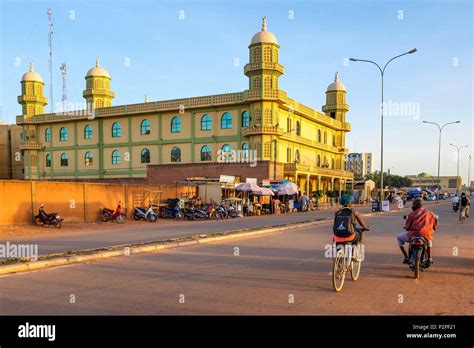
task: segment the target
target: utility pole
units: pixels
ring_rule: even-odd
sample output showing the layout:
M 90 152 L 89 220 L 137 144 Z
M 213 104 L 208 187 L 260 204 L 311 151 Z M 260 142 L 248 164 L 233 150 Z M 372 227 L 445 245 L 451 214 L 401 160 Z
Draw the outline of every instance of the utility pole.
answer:
M 467 182 L 469 193 L 471 190 L 471 183 L 470 178 L 471 180 L 470 176 L 471 168 L 471 157 L 473 156 L 469 155 L 469 159 L 468 174 L 468 182 Z
M 66 112 L 67 102 L 67 88 L 66 81 L 67 71 L 67 67 L 66 63 L 62 63 L 60 67 L 60 69 L 62 76 L 62 90 L 63 94 L 62 96 L 63 108 L 63 112 Z
M 50 91 L 49 95 L 50 99 L 50 108 L 52 114 L 54 111 L 53 90 L 53 74 L 52 61 L 53 57 L 52 52 L 52 40 L 53 28 L 52 15 L 52 11 L 49 7 L 47 11 L 48 17 L 48 23 L 49 31 L 48 35 L 49 51 L 49 61 L 50 83 Z

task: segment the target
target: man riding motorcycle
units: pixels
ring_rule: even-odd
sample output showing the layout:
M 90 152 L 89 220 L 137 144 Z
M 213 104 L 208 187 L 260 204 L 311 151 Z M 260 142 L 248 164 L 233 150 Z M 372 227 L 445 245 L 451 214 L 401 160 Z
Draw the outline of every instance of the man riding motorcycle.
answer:
M 437 229 L 438 222 L 434 213 L 422 207 L 422 201 L 420 198 L 416 198 L 413 202 L 412 207 L 412 211 L 408 216 L 404 228 L 406 231 L 397 235 L 398 244 L 404 256 L 403 264 L 409 264 L 410 262 L 409 257 L 404 247 L 404 244 L 409 242 L 413 237 L 423 237 L 428 242 L 426 251 L 427 255 L 427 264 L 424 266 L 427 268 L 433 263 L 433 259 L 431 258 L 432 236 L 433 232 Z
M 464 208 L 465 210 L 465 216 L 468 217 L 469 217 L 470 204 L 471 204 L 470 200 L 467 196 L 465 192 L 462 192 L 460 200 L 459 199 L 460 205 L 460 216 L 461 218 L 461 213 Z

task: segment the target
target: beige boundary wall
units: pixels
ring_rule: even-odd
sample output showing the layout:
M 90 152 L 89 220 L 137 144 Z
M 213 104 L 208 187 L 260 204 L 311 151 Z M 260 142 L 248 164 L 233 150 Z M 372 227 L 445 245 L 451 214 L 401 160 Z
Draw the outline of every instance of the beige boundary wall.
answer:
M 118 201 L 122 201 L 128 218 L 130 218 L 135 204 L 144 200 L 147 205 L 149 198 L 158 198 L 162 204 L 168 198 L 180 197 L 184 195 L 193 196 L 196 192 L 195 187 L 168 185 L 145 185 L 66 182 L 17 180 L 0 180 L 0 225 L 17 225 L 32 224 L 33 216 L 38 213 L 39 205 L 44 202 L 46 212 L 59 212 L 66 222 L 90 222 L 98 220 L 100 210 L 104 207 L 115 209 Z M 136 199 L 142 196 L 142 200 Z

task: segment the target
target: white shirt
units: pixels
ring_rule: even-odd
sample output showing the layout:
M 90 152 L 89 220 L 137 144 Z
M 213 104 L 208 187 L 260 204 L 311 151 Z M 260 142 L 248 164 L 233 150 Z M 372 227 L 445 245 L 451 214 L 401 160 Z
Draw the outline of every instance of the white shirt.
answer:
M 459 197 L 458 196 L 454 196 L 453 198 L 452 196 L 452 203 L 459 203 Z

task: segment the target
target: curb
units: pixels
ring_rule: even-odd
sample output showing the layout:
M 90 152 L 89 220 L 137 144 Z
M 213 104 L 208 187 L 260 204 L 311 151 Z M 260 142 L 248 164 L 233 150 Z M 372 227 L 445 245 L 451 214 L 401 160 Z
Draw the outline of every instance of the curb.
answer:
M 321 225 L 331 222 L 333 218 L 325 218 L 325 219 L 286 224 L 281 226 L 265 227 L 253 230 L 245 230 L 229 231 L 217 236 L 205 234 L 178 238 L 173 240 L 152 242 L 136 245 L 123 245 L 113 246 L 114 250 L 92 249 L 83 251 L 91 252 L 91 254 L 71 256 L 60 256 L 45 260 L 15 264 L 4 266 L 0 266 L 0 275 L 5 275 L 25 272 L 68 265 L 76 264 L 119 256 L 127 256 L 140 253 L 153 252 L 170 249 L 174 249 L 193 245 L 210 243 L 237 238 L 249 237 L 285 231 L 298 228 Z M 360 215 L 368 217 L 386 214 L 386 213 L 369 212 Z M 387 213 L 402 211 L 400 210 L 393 210 Z

